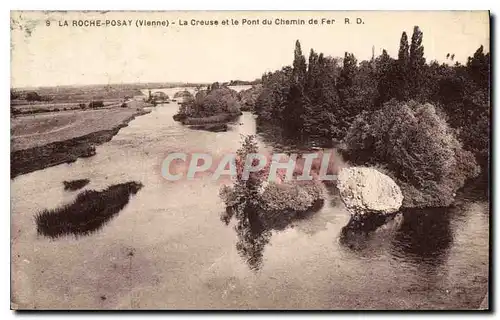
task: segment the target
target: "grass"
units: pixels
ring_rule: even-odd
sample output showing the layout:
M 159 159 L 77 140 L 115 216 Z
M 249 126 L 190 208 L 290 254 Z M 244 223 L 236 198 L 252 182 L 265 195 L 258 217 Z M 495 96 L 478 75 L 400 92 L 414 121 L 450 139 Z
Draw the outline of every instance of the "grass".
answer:
M 55 209 L 43 210 L 35 216 L 38 234 L 53 238 L 71 234 L 76 236 L 83 235 L 88 235 L 100 229 L 103 225 L 109 221 L 128 204 L 130 195 L 135 194 L 144 186 L 138 182 L 133 181 L 111 186 L 102 191 L 86 190 L 78 194 L 75 200 L 71 203 Z
M 64 190 L 69 191 L 75 191 L 80 189 L 87 185 L 90 181 L 89 179 L 77 179 L 79 180 L 63 181 L 64 189 Z
M 194 125 L 189 126 L 190 129 L 199 130 L 203 130 L 213 132 L 224 132 L 228 131 L 228 125 L 224 123 L 218 123 L 216 124 Z
M 11 118 L 11 151 L 15 151 L 40 146 L 53 142 L 66 140 L 82 136 L 103 130 L 108 130 L 130 121 L 135 116 L 144 114 L 144 111 L 139 111 L 135 108 L 123 108 L 119 107 L 109 109 L 83 110 L 54 113 L 45 113 L 34 115 Z
M 201 125 L 208 124 L 223 123 L 234 120 L 235 119 L 239 116 L 239 114 L 235 114 L 223 113 L 224 114 L 213 115 L 215 116 L 203 117 L 196 118 L 194 117 L 188 117 L 182 120 L 183 125 Z
M 99 112 L 79 112 L 68 119 L 57 117 L 54 122 L 43 122 L 38 119 L 29 119 L 13 126 L 12 131 L 14 135 L 11 140 L 11 178 L 48 167 L 76 161 L 79 157 L 89 157 L 95 155 L 95 145 L 101 144 L 111 140 L 119 131 L 123 127 L 137 115 L 148 113 L 148 111 L 124 108 L 119 108 L 106 114 Z M 62 119 L 58 123 L 57 119 Z

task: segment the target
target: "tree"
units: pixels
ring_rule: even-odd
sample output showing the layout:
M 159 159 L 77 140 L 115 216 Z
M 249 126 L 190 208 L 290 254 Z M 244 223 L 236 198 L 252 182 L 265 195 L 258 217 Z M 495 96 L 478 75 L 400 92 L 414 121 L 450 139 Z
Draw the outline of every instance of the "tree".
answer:
M 292 134 L 296 138 L 301 138 L 304 130 L 304 119 L 305 109 L 310 107 L 307 97 L 305 97 L 299 84 L 291 84 L 290 90 L 286 98 L 286 105 L 284 109 L 283 118 L 283 125 L 288 134 Z
M 15 90 L 11 89 L 10 92 L 10 99 L 13 100 L 18 99 L 20 97 L 19 92 L 18 94 Z
M 424 52 L 424 48 L 422 44 L 423 38 L 423 34 L 419 27 L 415 25 L 413 32 L 410 49 L 409 60 L 409 98 L 413 99 L 417 97 L 420 92 L 422 82 L 423 74 L 423 68 L 425 64 Z
M 41 101 L 42 99 L 40 95 L 36 92 L 32 91 L 26 94 L 26 100 L 29 101 Z
M 293 68 L 294 76 L 294 80 L 298 85 L 303 86 L 305 82 L 306 70 L 307 69 L 306 62 L 304 55 L 302 53 L 301 46 L 299 40 L 297 40 L 295 46 L 294 55 Z
M 473 56 L 468 58 L 467 65 L 467 70 L 470 76 L 473 80 L 480 88 L 488 90 L 489 86 L 490 68 L 490 54 L 484 54 L 484 48 L 482 44 L 476 51 Z
M 406 67 L 408 63 L 409 57 L 409 49 L 408 38 L 406 32 L 403 32 L 400 41 L 400 45 L 398 55 L 398 61 Z
M 397 94 L 396 98 L 401 101 L 406 101 L 409 95 L 408 88 L 408 79 L 409 51 L 408 38 L 406 32 L 403 32 L 401 37 L 399 50 L 398 55 L 398 60 L 396 74 L 398 85 L 399 90 Z
M 88 105 L 89 108 L 100 108 L 104 107 L 104 102 L 101 100 L 97 100 L 99 101 L 91 101 Z
M 341 105 L 345 103 L 350 93 L 349 90 L 353 83 L 354 75 L 356 71 L 357 61 L 352 53 L 345 52 L 343 63 L 343 67 L 341 71 L 340 76 L 337 83 L 337 87 Z
M 383 108 L 371 113 L 365 113 L 359 116 L 350 128 L 344 142 L 346 147 L 343 152 L 349 161 L 365 165 L 380 165 L 395 179 L 403 192 L 404 198 L 403 207 L 425 207 L 448 206 L 454 201 L 454 193 L 464 185 L 466 179 L 474 177 L 478 174 L 478 168 L 472 154 L 464 149 L 444 119 L 438 113 L 433 105 L 427 104 L 421 104 L 411 101 L 406 103 L 398 102 L 388 102 Z

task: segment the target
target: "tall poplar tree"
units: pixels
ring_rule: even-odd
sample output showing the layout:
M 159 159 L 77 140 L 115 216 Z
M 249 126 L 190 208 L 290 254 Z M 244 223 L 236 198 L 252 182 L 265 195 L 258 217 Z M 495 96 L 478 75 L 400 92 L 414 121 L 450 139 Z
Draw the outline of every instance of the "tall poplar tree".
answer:
M 299 86 L 303 86 L 305 83 L 306 72 L 307 70 L 306 60 L 303 54 L 302 53 L 301 46 L 299 40 L 297 40 L 295 45 L 293 66 L 294 76 L 295 83 L 296 82 Z
M 424 53 L 424 47 L 422 44 L 423 38 L 423 34 L 419 27 L 415 25 L 413 32 L 410 48 L 409 63 L 409 97 L 412 99 L 416 98 L 420 92 L 421 88 L 425 62 Z
M 409 69 L 408 71 L 409 59 L 409 49 L 408 38 L 406 32 L 403 32 L 400 41 L 400 45 L 398 55 L 398 61 L 396 73 L 395 77 L 396 77 L 398 84 L 398 88 L 396 98 L 403 101 L 407 100 L 409 96 L 408 79 Z

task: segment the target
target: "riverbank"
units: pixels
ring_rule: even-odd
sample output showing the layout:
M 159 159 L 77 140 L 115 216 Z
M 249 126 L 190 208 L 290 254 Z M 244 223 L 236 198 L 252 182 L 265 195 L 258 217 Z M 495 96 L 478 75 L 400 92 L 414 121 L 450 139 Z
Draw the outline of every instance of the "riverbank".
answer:
M 176 121 L 180 121 L 182 124 L 187 126 L 192 129 L 198 130 L 202 130 L 214 132 L 224 132 L 228 130 L 228 123 L 236 120 L 236 119 L 243 114 L 241 112 L 233 114 L 229 113 L 224 113 L 206 117 L 187 117 L 180 114 L 173 115 L 173 119 Z
M 388 309 L 437 310 L 477 309 L 486 291 L 488 275 L 489 235 L 488 202 L 471 199 L 448 214 L 424 210 L 414 218 L 410 215 L 400 223 L 383 227 L 367 236 L 356 234 L 345 243 L 340 240 L 342 229 L 349 221 L 350 215 L 329 189 L 322 208 L 305 218 L 296 220 L 284 230 L 260 233 L 248 233 L 248 227 L 235 232 L 236 218 L 227 226 L 219 220 L 225 207 L 219 196 L 220 183 L 211 181 L 209 177 L 191 180 L 165 181 L 158 170 L 166 151 L 187 152 L 194 150 L 220 155 L 237 150 L 241 143 L 241 135 L 257 134 L 258 127 L 254 116 L 246 112 L 239 118 L 240 125 L 232 126 L 228 133 L 218 134 L 190 129 L 171 119 L 177 111 L 175 104 L 157 106 L 149 115 L 138 118 L 99 149 L 96 155 L 73 165 L 52 167 L 11 180 L 12 306 L 18 309 L 123 309 L 127 308 L 148 309 L 155 308 L 196 309 L 204 308 L 235 309 L 242 307 L 260 309 Z M 35 215 L 46 209 L 51 210 L 70 204 L 85 190 L 103 191 L 112 186 L 130 181 L 142 182 L 144 186 L 123 209 L 94 232 L 83 235 L 66 234 L 54 239 L 38 234 Z M 261 150 L 291 150 L 292 145 L 262 139 L 258 134 Z M 91 182 L 80 191 L 65 191 L 63 181 L 88 178 Z M 259 261 L 263 264 L 256 275 L 248 265 Z M 235 245 L 249 253 L 243 259 Z M 280 138 L 269 130 L 265 136 Z
M 89 157 L 95 155 L 95 146 L 111 140 L 118 132 L 136 117 L 151 112 L 140 108 L 115 108 L 117 109 L 83 111 L 63 112 L 55 114 L 20 117 L 12 120 L 11 139 L 11 178 L 31 172 L 64 163 L 70 163 L 81 157 Z

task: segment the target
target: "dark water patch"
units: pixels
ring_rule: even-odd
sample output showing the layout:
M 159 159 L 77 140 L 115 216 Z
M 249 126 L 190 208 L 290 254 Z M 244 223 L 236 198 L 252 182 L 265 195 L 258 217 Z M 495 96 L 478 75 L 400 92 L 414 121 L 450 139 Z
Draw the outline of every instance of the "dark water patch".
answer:
M 87 185 L 90 181 L 89 179 L 76 179 L 78 180 L 63 181 L 64 189 L 64 190 L 69 191 L 75 191 L 80 189 Z
M 35 216 L 38 234 L 53 238 L 56 238 L 64 235 L 73 234 L 77 236 L 82 235 L 88 235 L 100 229 L 104 224 L 110 220 L 128 204 L 130 194 L 136 194 L 142 187 L 141 183 L 132 181 L 111 186 L 102 191 L 86 190 L 78 194 L 75 200 L 71 203 L 55 209 L 48 210 L 44 210 Z
M 333 142 L 329 137 L 313 136 L 298 136 L 296 131 L 292 131 L 286 130 L 274 124 L 270 124 L 262 121 L 257 118 L 256 125 L 256 133 L 265 144 L 273 147 L 277 151 L 287 153 L 302 151 L 314 151 L 320 148 L 330 148 L 334 146 Z
M 403 217 L 401 225 L 397 231 L 393 240 L 391 253 L 396 257 L 403 258 L 418 264 L 423 263 L 435 266 L 439 265 L 444 262 L 448 251 L 453 241 L 453 236 L 450 222 L 451 212 L 453 208 L 444 208 L 406 209 L 402 211 Z
M 476 178 L 467 180 L 463 188 L 459 189 L 457 192 L 455 204 L 459 204 L 466 203 L 473 201 L 489 201 L 491 189 L 490 186 L 489 172 L 483 172 Z
M 369 245 L 371 234 L 394 219 L 398 213 L 386 214 L 374 212 L 372 213 L 351 215 L 349 222 L 341 230 L 339 241 L 341 245 L 352 250 L 357 251 L 366 249 Z

